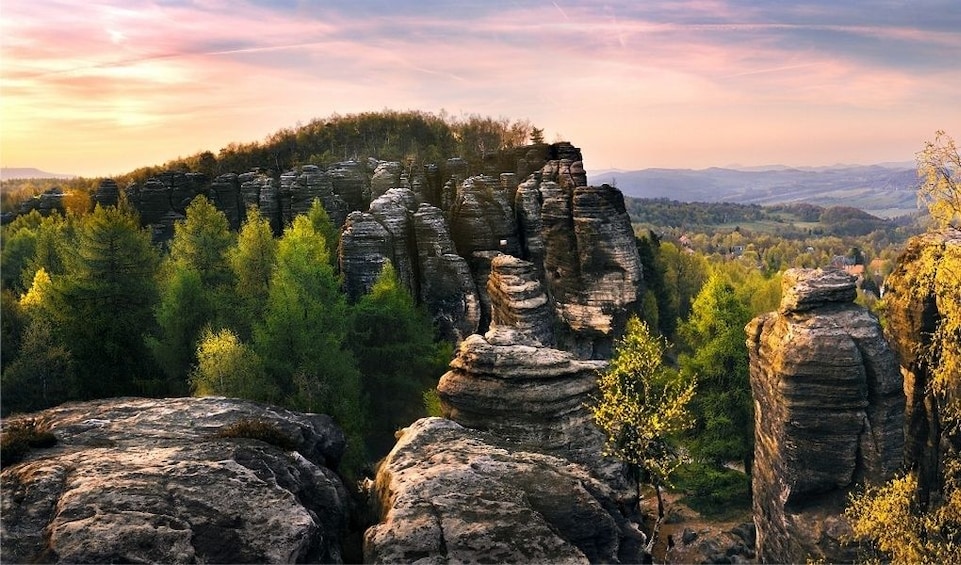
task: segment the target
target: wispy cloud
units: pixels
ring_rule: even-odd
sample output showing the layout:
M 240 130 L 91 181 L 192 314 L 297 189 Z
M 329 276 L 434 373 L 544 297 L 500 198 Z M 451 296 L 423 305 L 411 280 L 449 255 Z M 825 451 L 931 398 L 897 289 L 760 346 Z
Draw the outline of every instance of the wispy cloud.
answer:
M 599 165 L 637 166 L 650 156 L 672 151 L 675 159 L 723 159 L 719 148 L 756 146 L 775 150 L 763 128 L 776 129 L 782 146 L 810 144 L 812 123 L 830 129 L 901 130 L 906 144 L 916 147 L 926 131 L 961 123 L 958 106 L 950 101 L 961 87 L 959 9 L 940 0 L 922 0 L 941 10 L 942 17 L 906 16 L 908 8 L 892 4 L 890 17 L 866 4 L 811 1 L 791 4 L 731 0 L 566 2 L 562 1 L 440 2 L 226 2 L 103 1 L 89 4 L 44 0 L 5 6 L 0 31 L 4 164 L 40 164 L 37 155 L 68 155 L 78 147 L 143 147 L 144 154 L 115 156 L 120 170 L 204 148 L 216 149 L 228 142 L 257 139 L 278 128 L 317 116 L 390 107 L 475 112 L 530 118 L 585 145 L 588 158 L 599 151 Z M 722 141 L 691 140 L 703 125 L 726 133 Z M 925 6 L 912 4 L 911 14 L 926 14 Z M 904 133 L 908 114 L 918 125 Z M 65 132 L 54 140 L 43 132 Z M 765 123 L 746 123 L 761 116 Z

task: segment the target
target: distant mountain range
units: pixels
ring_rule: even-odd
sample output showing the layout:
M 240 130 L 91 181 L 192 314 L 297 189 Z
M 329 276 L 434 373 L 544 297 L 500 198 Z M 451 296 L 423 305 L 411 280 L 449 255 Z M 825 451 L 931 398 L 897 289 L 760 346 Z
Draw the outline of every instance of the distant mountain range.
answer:
M 588 180 L 591 185 L 606 183 L 615 185 L 627 196 L 641 198 L 667 198 L 684 202 L 730 202 L 761 205 L 802 202 L 824 206 L 851 206 L 881 217 L 892 217 L 916 212 L 916 189 L 918 180 L 912 163 L 887 163 L 867 166 L 853 165 L 795 168 L 780 166 L 757 168 L 712 168 L 700 170 L 655 168 L 631 171 L 615 170 L 588 171 Z
M 0 180 L 23 179 L 47 179 L 51 178 L 58 179 L 69 179 L 76 178 L 76 175 L 50 173 L 34 168 L 24 168 L 2 167 L 0 170 Z

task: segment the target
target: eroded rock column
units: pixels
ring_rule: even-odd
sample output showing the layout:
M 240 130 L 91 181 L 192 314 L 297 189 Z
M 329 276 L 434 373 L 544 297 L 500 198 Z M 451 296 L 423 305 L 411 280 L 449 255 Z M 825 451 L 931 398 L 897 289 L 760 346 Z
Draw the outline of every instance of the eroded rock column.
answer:
M 840 271 L 791 269 L 784 276 L 783 297 L 779 310 L 754 319 L 747 326 L 751 384 L 755 402 L 755 462 L 753 472 L 753 497 L 759 559 L 769 563 L 805 562 L 810 560 L 851 561 L 856 556 L 854 549 L 843 545 L 842 538 L 849 528 L 841 516 L 849 494 L 859 483 L 881 481 L 891 476 L 902 461 L 904 402 L 902 382 L 895 356 L 884 340 L 878 320 L 865 309 L 855 304 L 855 279 Z

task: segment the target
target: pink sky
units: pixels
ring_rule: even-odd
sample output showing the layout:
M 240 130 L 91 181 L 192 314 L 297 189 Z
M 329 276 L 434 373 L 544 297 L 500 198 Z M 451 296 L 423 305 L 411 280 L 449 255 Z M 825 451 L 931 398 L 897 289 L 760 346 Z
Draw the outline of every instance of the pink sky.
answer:
M 331 115 L 385 109 L 439 111 L 528 119 L 546 130 L 547 140 L 568 139 L 583 149 L 587 169 L 785 164 L 815 165 L 909 161 L 938 128 L 961 138 L 961 5 L 955 0 L 920 0 L 913 2 L 810 1 L 793 3 L 713 0 L 632 2 L 418 1 L 404 2 L 194 1 L 91 0 L 87 2 L 3 0 L 0 11 L 0 161 L 4 167 L 35 167 L 51 172 L 93 176 L 117 174 L 236 142 L 259 141 L 279 129 Z

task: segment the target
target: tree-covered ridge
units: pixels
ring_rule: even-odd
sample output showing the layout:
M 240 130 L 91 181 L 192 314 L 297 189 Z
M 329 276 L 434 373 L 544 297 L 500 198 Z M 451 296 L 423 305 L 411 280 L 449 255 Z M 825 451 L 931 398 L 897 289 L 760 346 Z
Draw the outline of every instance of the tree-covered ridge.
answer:
M 725 202 L 682 202 L 661 198 L 657 199 L 625 198 L 626 206 L 634 222 L 645 226 L 659 228 L 667 227 L 695 231 L 740 227 L 760 231 L 770 232 L 786 238 L 794 238 L 809 235 L 862 236 L 878 230 L 894 233 L 898 229 L 910 228 L 916 222 L 914 217 L 902 217 L 895 219 L 882 219 L 855 208 L 843 206 L 824 207 L 801 202 L 766 206 Z
M 238 173 L 260 168 L 280 173 L 308 163 L 324 167 L 345 160 L 363 161 L 371 157 L 387 161 L 438 163 L 456 155 L 476 165 L 486 156 L 499 150 L 525 144 L 538 131 L 529 121 L 473 115 L 454 116 L 443 111 L 436 114 L 430 112 L 382 110 L 314 119 L 305 124 L 279 130 L 260 142 L 232 143 L 216 152 L 206 151 L 169 161 L 164 164 L 139 168 L 117 178 L 121 186 L 134 182 L 141 182 L 164 171 L 181 170 L 200 172 L 211 178 L 230 171 Z

